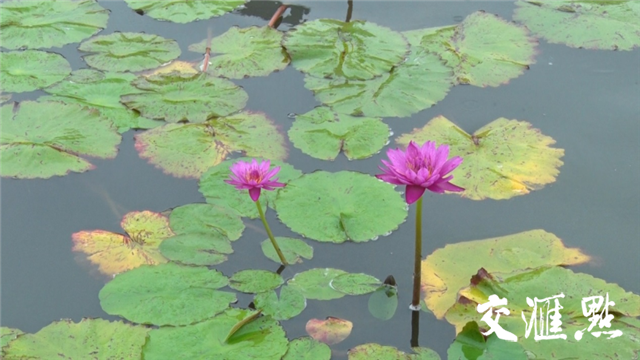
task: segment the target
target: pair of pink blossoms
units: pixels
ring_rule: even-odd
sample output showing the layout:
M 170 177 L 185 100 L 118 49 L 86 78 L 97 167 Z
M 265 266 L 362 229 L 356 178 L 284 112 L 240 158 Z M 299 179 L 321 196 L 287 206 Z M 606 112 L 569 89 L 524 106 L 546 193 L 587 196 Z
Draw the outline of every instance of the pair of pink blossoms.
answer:
M 463 162 L 463 158 L 456 156 L 448 160 L 449 150 L 449 145 L 441 145 L 436 148 L 435 142 L 428 141 L 421 146 L 411 141 L 405 152 L 399 149 L 388 149 L 387 154 L 390 161 L 381 160 L 387 168 L 379 167 L 384 173 L 375 176 L 386 182 L 397 185 L 406 185 L 405 198 L 407 203 L 411 204 L 418 200 L 427 189 L 433 192 L 440 193 L 447 191 L 457 192 L 465 190 L 449 182 L 453 179 L 452 175 L 446 176 Z M 278 178 L 271 179 L 280 171 L 279 165 L 270 171 L 270 160 L 258 163 L 254 158 L 251 162 L 240 161 L 232 165 L 230 179 L 224 181 L 240 189 L 248 189 L 251 198 L 255 203 L 259 198 L 261 189 L 270 190 L 286 185 L 278 182 Z

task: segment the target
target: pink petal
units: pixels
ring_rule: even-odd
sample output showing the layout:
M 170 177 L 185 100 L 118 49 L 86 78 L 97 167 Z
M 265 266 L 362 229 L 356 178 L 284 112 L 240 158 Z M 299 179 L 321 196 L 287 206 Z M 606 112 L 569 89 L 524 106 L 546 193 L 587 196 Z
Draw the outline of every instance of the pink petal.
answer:
M 462 157 L 456 156 L 447 161 L 442 167 L 439 172 L 443 175 L 445 175 L 449 173 L 459 166 L 463 161 Z
M 258 200 L 260 195 L 261 189 L 257 187 L 254 187 L 249 189 L 249 193 L 251 198 L 254 202 Z
M 386 174 L 380 174 L 375 176 L 377 177 L 377 178 L 386 182 L 396 185 L 406 185 L 406 183 L 404 183 L 396 177 L 392 175 Z
M 405 195 L 405 197 L 407 204 L 411 204 L 415 202 L 422 196 L 425 191 L 425 188 L 420 186 L 414 185 L 407 185 Z
M 281 168 L 279 167 L 281 166 L 276 166 L 275 168 L 268 172 L 264 175 L 264 179 L 269 179 L 277 174 Z M 275 180 L 277 180 L 276 178 Z M 268 171 L 268 168 L 267 169 Z
M 448 182 L 439 182 L 427 188 L 431 191 L 439 193 L 444 193 L 444 191 L 460 192 L 465 190 L 466 189 L 457 186 Z

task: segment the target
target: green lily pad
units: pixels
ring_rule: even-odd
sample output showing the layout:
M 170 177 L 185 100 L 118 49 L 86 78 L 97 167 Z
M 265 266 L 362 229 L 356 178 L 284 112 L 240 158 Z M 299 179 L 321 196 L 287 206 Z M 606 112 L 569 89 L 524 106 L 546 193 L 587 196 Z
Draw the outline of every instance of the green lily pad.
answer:
M 325 160 L 334 160 L 342 150 L 349 159 L 361 159 L 370 157 L 381 150 L 388 142 L 390 131 L 389 127 L 378 118 L 364 118 L 335 113 L 327 107 L 318 107 L 297 117 L 288 133 L 291 142 L 305 153 L 313 157 Z
M 0 26 L 0 40 L 1 46 L 8 49 L 61 47 L 67 44 L 77 42 L 89 37 L 106 27 L 109 15 L 109 11 L 103 8 L 94 0 L 71 1 L 59 0 L 49 0 L 33 1 L 0 1 L 0 11 L 2 19 Z
M 144 324 L 163 325 L 187 325 L 210 318 L 228 308 L 230 303 L 236 300 L 235 294 L 216 290 L 228 284 L 228 280 L 221 272 L 214 270 L 210 270 L 205 267 L 190 267 L 169 263 L 153 266 L 142 266 L 117 276 L 102 289 L 99 295 L 101 306 L 106 313 L 121 316 L 133 322 Z
M 277 243 L 282 253 L 289 264 L 302 263 L 302 258 L 309 259 L 313 258 L 313 248 L 300 239 L 281 237 L 275 237 Z M 261 244 L 262 251 L 268 258 L 279 264 L 281 263 L 277 253 L 270 240 L 266 239 Z
M 161 214 L 148 211 L 126 213 L 122 220 L 121 226 L 127 235 L 120 234 L 102 230 L 82 231 L 72 234 L 73 246 L 72 251 L 87 253 L 89 262 L 98 265 L 101 273 L 112 276 L 143 265 L 155 265 L 167 262 L 158 249 L 159 245 L 167 238 L 173 235 L 167 218 Z
M 287 186 L 278 191 L 277 208 L 279 219 L 292 230 L 314 240 L 339 243 L 349 240 L 360 242 L 368 241 L 395 230 L 405 219 L 407 215 L 406 203 L 390 184 L 384 183 L 371 176 L 359 173 L 346 171 L 334 173 L 318 171 L 290 181 Z
M 483 331 L 489 330 L 487 325 L 479 320 L 484 316 L 475 309 L 479 303 L 488 303 L 488 296 L 495 294 L 500 298 L 506 298 L 509 303 L 505 306 L 510 312 L 509 316 L 504 315 L 500 317 L 499 324 L 506 330 L 518 336 L 518 344 L 522 346 L 530 358 L 563 359 L 573 358 L 586 359 L 632 359 L 637 353 L 638 347 L 637 340 L 640 336 L 640 328 L 636 317 L 640 315 L 640 296 L 626 291 L 615 284 L 610 284 L 586 274 L 575 273 L 570 270 L 559 267 L 543 267 L 528 272 L 516 274 L 505 274 L 480 272 L 472 278 L 472 285 L 460 292 L 461 298 L 467 299 L 463 303 L 459 302 L 447 312 L 446 320 L 456 325 L 457 331 L 469 321 L 478 321 Z M 560 310 L 561 331 L 553 335 L 565 335 L 566 339 L 536 341 L 533 333 L 539 333 L 542 325 L 539 321 L 536 330 L 532 329 L 527 338 L 524 318 L 531 326 L 533 307 L 527 304 L 526 297 L 543 299 L 555 296 L 560 294 L 564 296 L 559 298 Z M 607 309 L 612 317 L 609 328 L 595 327 L 591 332 L 622 330 L 621 336 L 609 340 L 607 333 L 597 338 L 586 330 L 591 324 L 589 318 L 594 314 L 583 314 L 582 299 L 594 296 L 602 296 L 604 301 L 608 293 L 609 301 L 616 303 Z M 546 301 L 537 302 L 537 317 L 546 315 Z M 582 338 L 578 341 L 575 336 L 577 331 L 584 331 Z M 596 311 L 596 316 L 602 316 L 603 307 Z M 554 300 L 550 300 L 550 308 L 554 308 Z
M 309 21 L 297 26 L 286 34 L 283 44 L 292 58 L 292 65 L 297 69 L 312 76 L 321 77 L 343 77 L 348 79 L 367 80 L 386 73 L 394 66 L 400 63 L 408 52 L 408 44 L 401 34 L 373 23 L 359 20 L 347 22 L 329 19 Z
M 398 295 L 397 288 L 398 287 L 384 284 L 371 294 L 368 301 L 368 309 L 372 316 L 380 320 L 386 321 L 392 318 L 396 311 L 398 306 Z
M 367 360 L 371 359 L 382 360 L 407 360 L 407 354 L 394 347 L 382 345 L 374 343 L 369 343 L 356 346 L 348 351 L 348 360 Z
M 199 186 L 199 190 L 204 196 L 207 202 L 222 207 L 230 208 L 234 210 L 243 217 L 258 218 L 259 214 L 256 205 L 251 199 L 247 190 L 239 190 L 223 181 L 229 179 L 231 173 L 230 168 L 232 164 L 238 161 L 251 161 L 251 158 L 238 158 L 225 161 L 216 166 L 210 168 L 200 179 Z M 302 172 L 290 165 L 280 161 L 275 161 L 271 158 L 271 164 L 272 168 L 276 166 L 282 167 L 276 176 L 279 182 L 286 183 L 301 176 Z M 276 191 L 261 191 L 260 202 L 264 209 L 268 206 L 275 208 Z M 259 161 L 264 160 L 263 155 L 255 158 Z M 276 262 L 280 263 L 279 258 Z M 266 155 L 265 158 L 270 159 Z
M 522 23 L 534 33 L 545 38 L 548 42 L 564 44 L 571 47 L 593 49 L 630 50 L 640 47 L 640 4 L 636 1 L 516 1 L 517 7 L 513 16 L 514 20 Z
M 83 319 L 79 323 L 75 323 L 70 320 L 63 320 L 55 322 L 43 328 L 35 334 L 25 334 L 20 336 L 4 348 L 4 359 L 52 359 L 56 358 L 73 359 L 127 359 L 140 358 L 143 346 L 147 338 L 150 329 L 146 327 L 129 325 L 120 321 L 112 322 L 101 319 Z
M 292 278 L 288 280 L 287 285 L 301 293 L 306 299 L 327 300 L 342 298 L 344 294 L 333 289 L 330 285 L 332 280 L 337 277 L 337 276 L 348 273 L 342 270 L 329 268 L 324 269 L 320 268 L 312 269 L 297 274 Z
M 221 163 L 231 152 L 240 151 L 247 156 L 261 156 L 275 160 L 283 160 L 287 155 L 284 138 L 274 123 L 263 113 L 242 112 L 235 115 L 210 120 L 201 124 L 169 124 L 135 135 L 135 144 L 140 156 L 161 169 L 166 173 L 177 177 L 190 178 L 199 178 L 210 168 Z M 221 182 L 220 187 L 227 187 L 231 190 L 241 193 L 230 185 Z M 216 205 L 220 204 L 207 198 L 207 201 Z M 228 198 L 224 201 L 233 201 Z
M 81 69 L 74 72 L 64 81 L 43 90 L 55 96 L 44 96 L 39 98 L 40 101 L 62 101 L 66 103 L 77 103 L 98 109 L 101 115 L 114 123 L 120 133 L 124 133 L 130 129 L 146 129 L 155 127 L 165 124 L 163 122 L 142 117 L 136 112 L 127 108 L 120 103 L 120 95 L 143 92 L 130 84 L 136 77 L 135 75 L 128 73 L 103 72 L 91 69 Z
M 177 23 L 189 23 L 198 20 L 205 20 L 210 18 L 219 16 L 232 11 L 239 6 L 244 4 L 246 0 L 179 0 L 168 3 L 164 0 L 125 0 L 130 7 L 138 12 L 156 19 L 164 21 L 169 21 Z
M 0 104 L 6 103 L 7 102 L 11 100 L 12 96 L 12 94 L 0 93 Z
M 528 122 L 498 118 L 470 135 L 443 116 L 437 116 L 420 129 L 415 129 L 412 133 L 400 135 L 395 142 L 406 147 L 411 140 L 420 143 L 430 140 L 440 144 L 450 144 L 450 156 L 460 156 L 464 159 L 463 163 L 452 172 L 455 184 L 465 189 L 461 196 L 475 200 L 488 198 L 499 200 L 527 194 L 531 191 L 540 189 L 546 184 L 554 182 L 559 172 L 558 168 L 564 163 L 560 159 L 564 154 L 564 150 L 549 147 L 556 141 L 535 129 Z
M 240 328 L 228 341 L 224 341 L 232 328 L 240 321 L 248 316 L 252 312 L 249 310 L 231 308 L 211 319 L 193 325 L 182 327 L 165 327 L 150 331 L 149 339 L 143 350 L 143 359 L 148 360 L 185 359 L 217 359 L 221 360 L 248 359 L 280 360 L 286 351 L 288 342 L 284 331 L 278 322 L 267 316 L 263 316 L 249 322 Z
M 537 41 L 529 35 L 527 29 L 502 19 L 497 16 L 480 11 L 467 16 L 455 29 L 441 28 L 429 35 L 422 37 L 422 47 L 426 50 L 438 55 L 448 67 L 452 69 L 457 83 L 462 84 L 469 84 L 482 87 L 491 86 L 495 87 L 506 83 L 511 79 L 518 77 L 535 62 Z
M 0 91 L 5 92 L 24 92 L 36 90 L 46 87 L 62 80 L 71 72 L 71 67 L 67 60 L 59 54 L 36 50 L 27 50 L 25 51 L 20 51 L 0 52 L 0 63 L 2 63 L 0 70 Z
M 20 335 L 25 333 L 21 331 L 22 330 L 6 327 L 0 327 L 0 349 L 4 348 L 4 347 L 19 336 Z
M 495 360 L 527 360 L 528 358 L 523 348 L 520 344 L 499 339 L 494 332 L 486 338 L 480 333 L 477 322 L 469 322 L 458 335 L 449 348 L 447 354 L 449 360 Z
M 381 281 L 374 277 L 373 276 L 361 273 L 349 273 L 340 275 L 333 279 L 330 285 L 333 289 L 348 295 L 362 295 L 374 292 L 382 285 Z
M 333 345 L 341 342 L 349 336 L 353 327 L 353 323 L 347 320 L 329 316 L 325 320 L 315 319 L 311 319 L 306 323 L 305 330 L 312 338 L 328 345 Z
M 275 71 L 283 70 L 289 63 L 289 58 L 281 45 L 283 33 L 270 27 L 258 27 L 240 28 L 234 25 L 225 33 L 210 40 L 211 56 L 207 72 L 214 75 L 234 79 L 256 76 L 266 76 Z M 207 45 L 207 39 L 189 46 L 189 50 L 200 53 L 205 53 Z
M 284 360 L 331 360 L 331 348 L 325 344 L 317 341 L 309 337 L 303 337 L 295 339 L 289 343 L 289 347 L 287 352 L 283 359 Z
M 435 54 L 431 54 L 419 46 L 421 38 L 412 35 L 407 37 L 411 44 L 411 52 L 404 61 L 380 77 L 365 81 L 350 80 L 342 78 L 328 79 L 305 76 L 305 87 L 313 91 L 317 100 L 331 107 L 336 111 L 342 113 L 375 117 L 405 117 L 430 107 L 444 98 L 453 84 L 454 80 L 452 70 L 443 64 L 442 60 Z
M 162 242 L 159 249 L 163 256 L 170 260 L 189 265 L 217 265 L 227 260 L 227 255 L 233 252 L 229 239 L 219 234 L 211 233 L 207 234 L 199 233 L 189 233 L 171 237 Z
M 532 230 L 516 234 L 494 238 L 456 243 L 448 245 L 435 251 L 422 262 L 422 282 L 421 287 L 426 294 L 425 299 L 427 305 L 437 318 L 442 318 L 447 310 L 455 303 L 457 292 L 468 284 L 468 279 L 482 267 L 490 272 L 520 272 L 539 267 L 553 265 L 576 265 L 588 262 L 591 258 L 576 248 L 566 248 L 560 239 L 553 234 L 540 230 Z
M 12 103 L 3 105 L 0 109 L 0 127 L 2 131 L 0 135 L 0 155 L 2 159 L 1 176 L 19 178 L 47 178 L 65 175 L 71 172 L 84 172 L 95 167 L 83 157 L 88 156 L 105 159 L 116 157 L 121 138 L 110 121 L 102 117 L 97 111 L 74 104 L 66 104 L 59 102 L 43 102 L 23 101 L 17 107 Z
M 248 99 L 247 93 L 241 88 L 230 81 L 202 73 L 196 74 L 172 72 L 170 73 L 145 76 L 141 76 L 131 84 L 144 92 L 140 93 L 122 96 L 121 101 L 128 107 L 140 112 L 142 116 L 153 119 L 163 119 L 168 122 L 174 122 L 188 121 L 194 123 L 202 123 L 212 118 L 226 116 L 241 110 L 245 105 Z
M 135 72 L 155 68 L 178 57 L 182 51 L 176 41 L 152 34 L 125 32 L 115 32 L 108 35 L 97 36 L 82 43 L 78 50 L 91 53 L 82 57 L 88 65 L 98 69 L 119 72 Z
M 193 233 L 208 234 L 217 233 L 226 237 L 231 241 L 239 239 L 244 230 L 245 226 L 241 219 L 237 215 L 228 213 L 228 209 L 202 203 L 195 203 L 178 207 L 172 210 L 170 217 L 170 222 L 172 230 L 177 234 L 189 234 Z
M 438 353 L 431 349 L 422 347 L 414 347 L 411 349 L 415 352 L 414 353 L 409 355 L 409 360 L 441 360 L 440 355 L 439 357 Z
M 256 308 L 262 310 L 263 314 L 268 315 L 277 320 L 287 320 L 300 314 L 306 307 L 306 299 L 299 291 L 286 285 L 280 288 L 280 299 L 275 290 L 259 293 L 255 295 L 253 302 Z
M 271 271 L 250 269 L 248 270 L 242 270 L 234 274 L 229 280 L 229 287 L 242 292 L 249 293 L 261 293 L 275 289 L 284 283 L 284 281 L 280 275 Z

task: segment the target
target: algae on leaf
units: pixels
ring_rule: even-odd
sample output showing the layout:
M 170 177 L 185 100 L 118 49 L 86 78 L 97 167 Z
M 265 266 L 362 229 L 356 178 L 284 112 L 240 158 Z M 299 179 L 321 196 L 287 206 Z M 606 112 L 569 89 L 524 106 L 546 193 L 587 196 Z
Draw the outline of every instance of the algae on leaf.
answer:
M 121 138 L 111 122 L 100 115 L 97 110 L 74 104 L 67 104 L 60 102 L 41 102 L 25 101 L 18 104 L 9 103 L 1 106 L 0 123 L 0 155 L 2 159 L 1 176 L 19 178 L 46 178 L 65 175 L 71 172 L 84 172 L 95 167 L 83 157 L 112 158 L 116 156 Z
M 67 44 L 77 42 L 89 37 L 106 27 L 109 15 L 109 11 L 103 8 L 94 0 L 69 1 L 65 0 L 31 0 L 27 1 L 0 1 L 0 42 L 1 46 L 8 49 L 61 47 Z

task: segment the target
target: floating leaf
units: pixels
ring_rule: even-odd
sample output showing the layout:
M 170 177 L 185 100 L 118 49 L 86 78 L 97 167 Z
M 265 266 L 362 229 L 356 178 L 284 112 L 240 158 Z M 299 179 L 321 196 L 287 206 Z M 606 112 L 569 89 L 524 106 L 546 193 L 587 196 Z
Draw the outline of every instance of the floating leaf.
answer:
M 160 36 L 151 34 L 127 32 L 116 32 L 111 34 L 97 36 L 82 43 L 78 50 L 91 53 L 82 57 L 88 65 L 98 69 L 119 72 L 127 71 L 133 72 L 155 68 L 169 61 L 177 58 L 181 52 L 180 48 L 176 41 L 164 38 Z
M 300 314 L 306 307 L 306 299 L 299 291 L 289 286 L 285 285 L 280 288 L 280 296 L 279 300 L 275 290 L 259 293 L 255 295 L 253 302 L 256 308 L 261 310 L 266 315 L 268 315 L 277 320 L 287 320 Z
M 256 270 L 251 269 L 247 270 L 242 270 L 234 274 L 229 280 L 229 286 L 236 290 L 247 293 L 260 293 L 272 290 L 282 285 L 284 281 L 279 274 L 265 270 Z
M 358 242 L 368 241 L 390 232 L 406 219 L 407 207 L 405 202 L 391 185 L 382 182 L 371 176 L 359 173 L 346 171 L 334 173 L 318 171 L 303 176 L 288 183 L 286 187 L 279 190 L 277 198 L 279 219 L 292 230 L 306 237 L 320 241 L 341 243 L 347 240 Z
M 165 74 L 152 75 L 147 77 L 141 76 L 131 84 L 145 92 L 122 96 L 121 101 L 128 107 L 140 112 L 142 116 L 153 119 L 163 119 L 168 122 L 174 122 L 188 121 L 194 123 L 202 123 L 212 118 L 225 116 L 243 109 L 248 99 L 247 93 L 238 86 L 228 80 L 201 73 L 195 74 L 173 72 Z
M 145 118 L 134 111 L 127 108 L 120 103 L 120 96 L 125 94 L 140 93 L 141 91 L 129 83 L 137 77 L 129 73 L 103 72 L 91 69 L 75 70 L 65 81 L 43 90 L 56 96 L 44 96 L 39 98 L 40 101 L 62 101 L 68 103 L 77 103 L 94 107 L 99 110 L 101 115 L 114 123 L 120 133 L 133 129 L 146 129 L 156 127 L 165 123 Z
M 46 87 L 62 80 L 71 72 L 71 67 L 67 60 L 59 54 L 36 50 L 27 50 L 25 51 L 20 51 L 0 52 L 0 63 L 2 63 L 0 70 L 0 91 L 5 92 L 24 92 L 36 90 Z
M 534 63 L 537 42 L 534 38 L 529 36 L 527 29 L 504 20 L 495 15 L 479 11 L 468 16 L 454 30 L 447 28 L 439 28 L 433 33 L 422 38 L 422 46 L 428 51 L 438 55 L 454 73 L 457 83 L 486 87 L 491 86 L 495 87 L 507 83 L 510 79 L 518 77 Z
M 430 107 L 444 98 L 453 84 L 453 74 L 451 69 L 444 65 L 438 56 L 430 53 L 418 46 L 420 40 L 413 40 L 411 44 L 411 52 L 403 62 L 381 76 L 367 81 L 348 80 L 343 78 L 327 79 L 305 76 L 305 87 L 313 91 L 316 99 L 338 112 L 349 114 L 377 117 L 405 117 Z M 407 37 L 410 41 L 413 37 Z
M 8 49 L 61 47 L 67 44 L 77 42 L 89 37 L 106 27 L 109 15 L 109 11 L 103 8 L 93 0 L 74 1 L 58 0 L 49 0 L 31 1 L 0 1 L 0 9 L 2 20 L 0 27 L 0 42 L 3 47 Z
M 227 309 L 230 303 L 236 300 L 235 294 L 216 290 L 228 284 L 228 280 L 221 272 L 214 270 L 210 270 L 205 267 L 188 267 L 170 263 L 153 266 L 142 266 L 117 276 L 101 290 L 99 296 L 102 308 L 108 314 L 121 316 L 133 322 L 144 324 L 165 325 L 188 325 L 211 317 Z
M 195 203 L 178 207 L 172 210 L 170 218 L 171 229 L 177 234 L 191 234 L 196 233 L 209 235 L 214 234 L 219 234 L 228 238 L 233 241 L 239 239 L 245 227 L 241 219 L 237 215 L 228 213 L 228 209 L 202 203 Z
M 241 328 L 250 322 L 254 320 L 262 313 L 259 309 L 258 311 L 252 312 L 245 314 L 245 317 L 233 326 L 223 341 L 223 342 L 227 343 L 231 337 L 235 335 Z
M 421 144 L 428 140 L 434 141 L 438 144 L 449 144 L 451 156 L 461 156 L 464 160 L 462 164 L 452 172 L 455 184 L 466 189 L 461 196 L 476 200 L 488 199 L 507 199 L 514 196 L 527 194 L 532 190 L 540 189 L 546 184 L 554 182 L 558 173 L 558 169 L 563 163 L 560 159 L 564 154 L 564 150 L 549 147 L 556 142 L 526 122 L 499 118 L 477 130 L 473 135 L 469 135 L 456 125 L 441 115 L 432 119 L 422 129 L 415 129 L 412 133 L 401 135 L 395 142 L 406 147 L 411 140 Z
M 240 28 L 234 25 L 225 33 L 210 40 L 211 55 L 221 54 L 210 58 L 209 65 L 207 72 L 219 76 L 236 79 L 253 76 L 266 76 L 273 72 L 286 68 L 289 62 L 289 57 L 280 44 L 284 34 L 270 27 L 258 27 Z M 205 53 L 207 44 L 207 38 L 199 43 L 190 45 L 188 50 L 200 53 Z
M 416 353 L 414 354 L 410 354 L 409 356 L 409 360 L 441 360 L 440 355 L 439 357 L 438 353 L 433 350 L 428 348 L 418 347 L 413 347 L 412 350 Z
M 158 248 L 163 240 L 173 235 L 167 218 L 161 214 L 148 211 L 126 213 L 120 225 L 127 235 L 100 230 L 75 232 L 72 236 L 74 244 L 72 251 L 83 252 L 88 255 L 88 259 L 94 264 L 98 264 L 100 273 L 108 275 L 113 275 L 127 271 L 145 264 L 150 265 L 155 265 L 168 262 L 160 253 Z
M 313 248 L 300 239 L 281 237 L 275 237 L 277 243 L 282 253 L 289 264 L 302 263 L 302 258 L 309 259 L 313 258 Z M 277 254 L 270 240 L 266 239 L 260 245 L 265 256 L 277 263 L 281 263 Z
M 374 343 L 369 343 L 356 346 L 348 351 L 348 360 L 368 360 L 372 359 L 381 360 L 407 360 L 407 354 L 394 347 L 381 345 Z
M 497 337 L 495 333 L 491 334 L 486 338 L 480 333 L 477 322 L 469 322 L 458 335 L 449 348 L 447 354 L 449 360 L 467 360 L 471 359 L 476 360 L 527 360 L 528 358 L 524 351 L 523 347 L 518 343 L 502 340 Z
M 519 337 L 518 342 L 525 350 L 530 357 L 556 359 L 576 358 L 581 359 L 632 359 L 637 353 L 638 347 L 637 340 L 640 336 L 640 328 L 636 318 L 640 313 L 640 296 L 626 291 L 615 284 L 610 284 L 586 274 L 575 273 L 570 270 L 559 267 L 543 267 L 528 272 L 507 274 L 480 272 L 472 278 L 472 286 L 461 291 L 461 295 L 466 301 L 457 303 L 447 312 L 446 319 L 455 325 L 458 332 L 468 321 L 480 321 L 482 314 L 476 311 L 477 304 L 488 302 L 488 296 L 495 294 L 500 298 L 507 298 L 508 304 L 504 307 L 510 310 L 510 314 L 501 316 L 499 322 L 503 328 Z M 527 304 L 526 297 L 541 299 L 555 296 L 560 294 L 565 297 L 557 298 L 561 307 L 560 313 L 561 331 L 553 335 L 566 335 L 566 340 L 536 341 L 533 332 L 527 337 L 523 314 L 528 324 L 532 321 L 532 308 Z M 609 301 L 616 303 L 607 309 L 613 317 L 609 328 L 594 328 L 592 332 L 620 330 L 622 334 L 614 339 L 608 339 L 606 334 L 598 338 L 585 331 L 591 325 L 588 317 L 583 313 L 582 303 L 583 297 L 600 296 L 604 298 L 608 293 Z M 538 303 L 538 319 L 546 314 L 546 302 Z M 575 335 L 577 331 L 584 331 L 581 340 L 576 340 Z M 538 321 L 537 330 L 531 330 L 537 334 L 543 325 Z M 485 323 L 479 323 L 484 332 L 488 329 Z M 601 317 L 602 308 L 595 314 Z M 548 307 L 553 308 L 554 300 Z
M 12 97 L 12 94 L 8 94 L 0 93 L 0 104 L 10 101 Z
M 325 160 L 334 160 L 342 150 L 349 159 L 361 159 L 369 157 L 380 151 L 388 142 L 390 131 L 389 127 L 378 118 L 364 118 L 335 113 L 327 107 L 318 107 L 302 115 L 298 115 L 288 133 L 290 139 L 294 145 L 305 153 L 313 157 Z
M 182 327 L 164 327 L 151 331 L 143 352 L 143 359 L 148 360 L 185 359 L 253 359 L 280 360 L 287 350 L 288 341 L 284 331 L 276 321 L 267 316 L 263 316 L 242 326 L 226 343 L 224 340 L 234 326 L 253 312 L 249 310 L 231 308 L 213 318 L 193 325 Z
M 376 318 L 385 321 L 391 319 L 397 310 L 398 304 L 398 298 L 397 287 L 388 285 L 385 284 L 372 293 L 368 301 L 368 311 Z
M 592 49 L 631 50 L 640 46 L 640 7 L 637 1 L 517 1 L 513 18 L 527 26 L 531 31 L 543 37 L 550 43 L 560 43 L 572 47 Z
M 0 124 L 2 131 L 0 137 L 0 155 L 2 162 L 0 173 L 3 177 L 26 178 L 46 178 L 65 175 L 70 172 L 84 172 L 95 167 L 81 156 L 90 156 L 100 158 L 114 158 L 117 153 L 117 147 L 121 139 L 110 121 L 100 116 L 97 111 L 74 104 L 66 104 L 58 102 L 43 102 L 23 101 L 17 106 L 6 104 L 1 107 Z
M 286 34 L 283 45 L 292 57 L 292 64 L 296 69 L 317 77 L 331 77 L 336 76 L 350 79 L 367 80 L 386 73 L 394 66 L 401 62 L 408 51 L 408 44 L 401 34 L 373 23 L 359 20 L 347 22 L 329 19 L 309 21 L 297 26 Z
M 199 190 L 204 196 L 207 202 L 221 207 L 225 207 L 233 209 L 243 217 L 258 218 L 259 214 L 256 205 L 251 199 L 247 190 L 239 190 L 223 181 L 229 179 L 231 173 L 230 168 L 232 164 L 238 161 L 251 161 L 251 158 L 239 158 L 225 161 L 209 169 L 200 179 L 199 186 Z M 280 161 L 275 161 L 271 158 L 271 167 L 280 166 L 281 168 L 277 175 L 278 181 L 283 183 L 287 183 L 301 176 L 302 172 L 290 165 Z M 268 204 L 273 209 L 275 207 L 276 191 L 261 191 L 261 204 L 265 210 Z M 255 158 L 259 161 L 266 160 L 261 155 Z M 275 262 L 280 263 L 279 259 Z
M 174 72 L 185 74 L 189 74 L 193 75 L 201 73 L 197 66 L 196 62 L 190 62 L 178 60 L 174 60 L 168 64 L 162 66 L 158 68 L 143 72 L 140 74 L 146 77 L 154 75 L 164 74 L 168 74 Z
M 314 319 L 310 319 L 306 324 L 305 330 L 312 338 L 328 345 L 333 345 L 341 342 L 349 336 L 353 327 L 353 323 L 347 320 L 328 316 L 326 320 Z
M 276 160 L 283 160 L 287 155 L 287 150 L 284 144 L 284 138 L 270 119 L 262 113 L 241 112 L 235 115 L 210 120 L 201 124 L 169 124 L 135 135 L 136 147 L 141 157 L 160 168 L 166 173 L 177 177 L 198 178 L 210 168 L 222 162 L 232 151 L 240 151 L 249 156 L 262 156 Z M 233 191 L 239 194 L 244 193 L 221 181 L 219 187 L 229 187 L 227 194 Z M 208 202 L 218 205 L 220 202 L 212 202 L 208 197 Z
M 331 350 L 329 346 L 323 343 L 317 341 L 309 337 L 303 337 L 295 339 L 289 343 L 289 348 L 283 360 L 331 360 Z
M 447 310 L 455 303 L 457 292 L 469 283 L 468 279 L 482 267 L 490 272 L 520 272 L 539 267 L 553 265 L 575 265 L 588 262 L 591 258 L 576 248 L 566 248 L 560 239 L 553 234 L 540 230 L 531 230 L 525 232 L 501 237 L 456 243 L 448 245 L 435 251 L 422 262 L 422 290 L 426 292 L 425 299 L 427 305 L 437 318 L 442 318 Z
M 7 327 L 0 327 L 0 349 L 4 348 L 9 343 L 23 333 L 21 330 Z
M 190 234 L 179 235 L 171 237 L 162 242 L 159 249 L 163 256 L 170 260 L 184 264 L 195 265 L 217 265 L 227 260 L 227 254 L 234 253 L 229 239 L 221 235 L 217 234 L 189 233 Z
M 340 275 L 333 279 L 330 285 L 333 289 L 348 295 L 361 295 L 370 293 L 375 291 L 383 284 L 377 278 L 363 273 L 349 273 Z
M 328 268 L 324 269 L 318 268 L 316 269 L 311 269 L 297 274 L 287 282 L 288 286 L 300 292 L 304 297 L 308 299 L 327 300 L 340 298 L 344 296 L 344 294 L 333 289 L 330 284 L 333 279 L 338 276 L 346 273 L 345 271 L 337 269 Z
M 140 13 L 143 13 L 155 19 L 180 23 L 189 23 L 198 20 L 204 20 L 222 15 L 233 10 L 239 6 L 245 3 L 245 0 L 219 0 L 173 1 L 168 3 L 164 0 L 125 0 L 130 7 Z
M 145 327 L 126 324 L 120 321 L 112 322 L 101 319 L 84 319 L 77 324 L 69 320 L 63 320 L 52 323 L 34 334 L 25 334 L 20 336 L 8 345 L 4 350 L 5 359 L 52 359 L 56 358 L 73 359 L 129 359 L 140 358 L 143 347 L 150 329 Z

